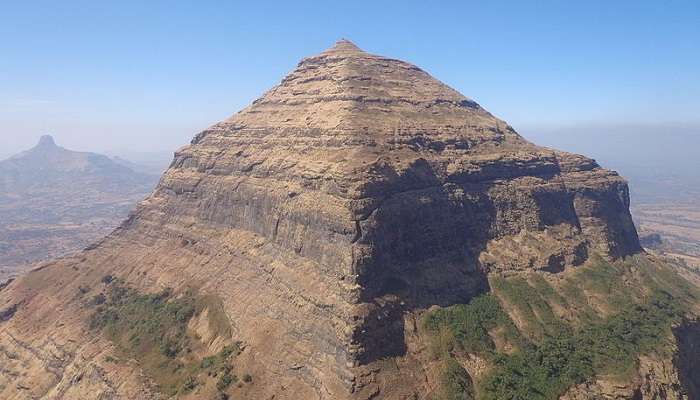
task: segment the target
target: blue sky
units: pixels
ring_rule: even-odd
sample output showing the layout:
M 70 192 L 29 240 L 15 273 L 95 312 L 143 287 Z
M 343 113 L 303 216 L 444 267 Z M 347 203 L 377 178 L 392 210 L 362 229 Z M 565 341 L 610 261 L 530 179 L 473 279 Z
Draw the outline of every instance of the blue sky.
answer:
M 30 146 L 41 134 L 50 133 L 68 147 L 101 151 L 171 151 L 188 141 L 196 132 L 242 108 L 280 80 L 302 57 L 320 52 L 340 38 L 348 38 L 367 51 L 410 61 L 472 98 L 523 133 L 536 139 L 539 132 L 558 132 L 568 127 L 663 126 L 683 126 L 688 132 L 700 126 L 700 1 L 533 1 L 529 2 L 405 1 L 184 2 L 92 1 L 3 2 L 0 14 L 0 157 Z

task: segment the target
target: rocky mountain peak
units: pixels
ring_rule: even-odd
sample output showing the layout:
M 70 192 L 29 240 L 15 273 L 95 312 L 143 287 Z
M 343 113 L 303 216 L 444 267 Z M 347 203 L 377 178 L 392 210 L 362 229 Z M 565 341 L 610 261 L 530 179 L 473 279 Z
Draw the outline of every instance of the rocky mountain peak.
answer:
M 407 62 L 366 53 L 350 42 L 342 39 L 335 46 L 315 56 L 304 58 L 294 70 L 284 78 L 280 84 L 270 90 L 244 110 L 201 134 L 196 141 L 215 131 L 264 130 L 271 134 L 287 137 L 291 135 L 300 137 L 320 128 L 344 143 L 350 140 L 373 148 L 377 145 L 415 141 L 426 144 L 447 140 L 461 147 L 472 147 L 487 144 L 510 143 L 524 147 L 527 143 L 504 122 L 497 119 L 471 100 L 433 77 L 418 67 Z
M 14 157 L 22 156 L 35 155 L 35 156 L 45 154 L 45 155 L 59 153 L 67 150 L 57 145 L 52 135 L 42 135 L 36 145 L 30 149 L 26 151 L 15 156 Z
M 39 140 L 37 147 L 45 147 L 43 148 L 52 147 L 57 147 L 53 137 L 50 135 L 42 135 Z
M 489 289 L 488 277 L 537 271 L 553 274 L 569 271 L 595 255 L 612 260 L 642 251 L 630 215 L 627 182 L 616 173 L 604 169 L 589 158 L 536 146 L 471 100 L 410 63 L 364 52 L 343 40 L 328 51 L 303 59 L 287 77 L 244 110 L 198 134 L 191 144 L 179 150 L 155 190 L 117 231 L 78 257 L 41 271 L 41 281 L 52 282 L 52 276 L 89 274 L 94 281 L 107 274 L 142 288 L 168 287 L 183 291 L 194 282 L 202 292 L 219 297 L 237 338 L 246 344 L 259 391 L 248 398 L 309 398 L 332 399 L 399 398 L 399 385 L 389 385 L 395 396 L 375 397 L 371 390 L 362 397 L 363 368 L 397 357 L 409 356 L 407 327 L 417 325 L 405 318 L 428 308 L 466 302 Z M 76 287 L 65 291 L 65 304 L 75 299 Z M 2 293 L 22 293 L 19 283 Z M 407 385 L 422 385 L 414 376 Z
M 343 38 L 339 40 L 330 48 L 323 52 L 325 54 L 342 54 L 346 55 L 357 54 L 367 54 L 351 41 Z

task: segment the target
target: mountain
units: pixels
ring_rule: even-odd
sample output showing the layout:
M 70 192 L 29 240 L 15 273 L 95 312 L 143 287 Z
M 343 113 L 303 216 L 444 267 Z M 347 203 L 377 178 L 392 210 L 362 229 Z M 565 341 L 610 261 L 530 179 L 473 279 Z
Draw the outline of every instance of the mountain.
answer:
M 239 113 L 201 132 L 179 152 L 153 192 L 114 233 L 77 255 L 48 263 L 0 290 L 1 397 L 11 399 L 27 398 L 340 399 L 503 399 L 686 398 L 700 387 L 697 372 L 699 328 L 693 316 L 698 312 L 697 276 L 643 252 L 630 216 L 627 181 L 588 158 L 534 145 L 477 104 L 412 64 L 364 52 L 346 40 L 326 51 L 305 59 L 276 86 Z
M 38 144 L 31 149 L 0 162 L 0 267 L 13 268 L 50 257 L 55 257 L 73 251 L 79 250 L 113 230 L 127 215 L 129 210 L 152 189 L 158 177 L 136 172 L 111 160 L 105 156 L 93 153 L 71 151 L 56 145 L 52 136 L 41 136 Z
M 561 148 L 590 155 L 621 172 L 630 183 L 631 210 L 644 246 L 662 254 L 681 260 L 691 267 L 700 268 L 700 173 L 700 160 L 693 153 L 700 144 L 700 124 L 647 125 L 643 124 L 621 125 L 592 125 L 582 124 L 576 127 L 531 128 L 526 132 L 528 137 L 535 138 L 549 147 Z

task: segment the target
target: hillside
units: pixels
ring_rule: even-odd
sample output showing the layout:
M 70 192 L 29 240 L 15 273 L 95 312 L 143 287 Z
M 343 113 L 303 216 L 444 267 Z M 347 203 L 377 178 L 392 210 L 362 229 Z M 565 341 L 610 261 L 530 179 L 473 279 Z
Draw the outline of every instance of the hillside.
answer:
M 528 129 L 527 136 L 538 140 L 548 146 L 565 149 L 589 155 L 621 172 L 630 183 L 631 211 L 644 245 L 656 252 L 681 260 L 694 267 L 700 268 L 700 175 L 700 160 L 695 155 L 695 150 L 700 144 L 700 126 L 691 124 L 663 125 L 602 126 L 582 124 L 576 127 L 534 128 Z
M 682 270 L 643 252 L 630 214 L 627 181 L 587 157 L 536 146 L 476 103 L 409 63 L 364 52 L 345 39 L 319 55 L 304 58 L 288 76 L 245 109 L 203 131 L 178 152 L 153 193 L 109 236 L 77 255 L 46 264 L 0 289 L 0 397 L 10 399 L 42 398 L 203 399 L 506 399 L 693 398 L 698 391 L 698 277 L 693 271 Z
M 79 250 L 108 234 L 127 216 L 130 209 L 152 189 L 157 180 L 155 176 L 139 173 L 117 163 L 105 156 L 92 153 L 71 151 L 56 145 L 52 137 L 43 135 L 36 147 L 0 162 L 0 270 L 13 271 L 34 262 Z

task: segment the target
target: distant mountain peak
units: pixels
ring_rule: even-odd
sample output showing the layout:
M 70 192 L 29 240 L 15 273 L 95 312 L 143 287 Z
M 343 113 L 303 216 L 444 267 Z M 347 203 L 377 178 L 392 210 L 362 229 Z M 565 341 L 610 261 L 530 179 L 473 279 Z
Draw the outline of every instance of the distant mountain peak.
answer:
M 354 50 L 361 50 L 360 48 L 351 41 L 347 39 L 343 38 L 342 38 L 336 42 L 334 46 L 335 49 Z
M 39 140 L 37 147 L 57 147 L 53 137 L 50 135 L 42 135 Z
M 340 39 L 333 46 L 322 53 L 327 55 L 334 54 L 343 55 L 362 54 L 366 54 L 365 52 L 352 42 L 346 39 Z
M 99 190 L 112 191 L 119 191 L 118 186 L 122 184 L 129 185 L 142 185 L 151 186 L 153 177 L 136 171 L 126 162 L 115 161 L 104 155 L 96 153 L 70 150 L 56 144 L 54 138 L 50 135 L 42 135 L 35 146 L 30 149 L 17 154 L 4 161 L 0 161 L 0 192 L 2 192 L 2 184 L 9 185 L 16 191 L 25 188 L 33 188 L 37 186 L 49 186 L 63 185 L 67 182 L 71 184 L 84 181 L 87 186 L 103 185 Z

